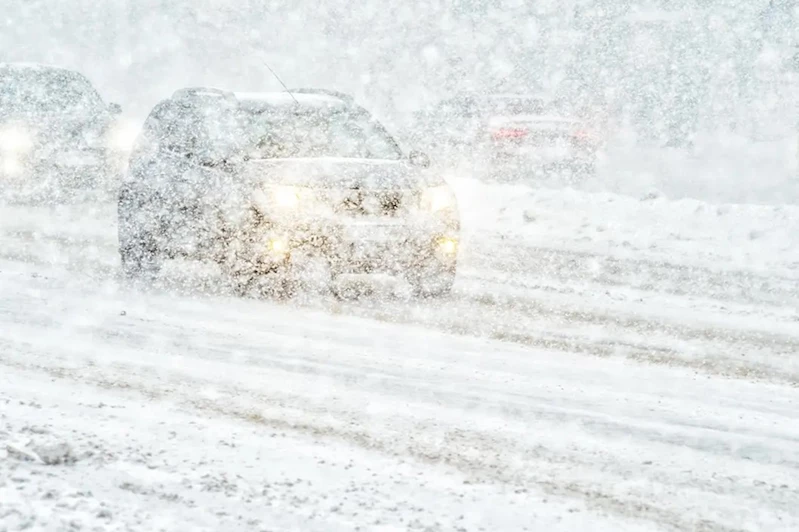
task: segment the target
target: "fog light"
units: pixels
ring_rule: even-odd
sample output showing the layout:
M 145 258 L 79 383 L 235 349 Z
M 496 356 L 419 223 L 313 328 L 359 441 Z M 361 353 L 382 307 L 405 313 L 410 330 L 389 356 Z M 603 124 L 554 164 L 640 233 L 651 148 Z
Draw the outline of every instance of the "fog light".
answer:
M 279 255 L 283 255 L 287 253 L 289 249 L 288 243 L 285 239 L 279 238 L 272 238 L 269 242 L 269 250 L 274 254 Z
M 454 255 L 457 251 L 458 244 L 456 239 L 449 238 L 442 238 L 437 241 L 438 246 L 438 250 L 445 255 Z
M 24 172 L 24 165 L 15 157 L 11 156 L 2 159 L 2 173 L 8 176 L 12 177 L 16 177 Z

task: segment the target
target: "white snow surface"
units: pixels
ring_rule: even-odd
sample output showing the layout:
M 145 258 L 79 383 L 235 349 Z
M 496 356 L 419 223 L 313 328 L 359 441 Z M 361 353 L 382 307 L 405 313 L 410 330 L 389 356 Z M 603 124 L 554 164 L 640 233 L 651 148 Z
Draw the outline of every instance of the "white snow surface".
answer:
M 50 207 L 4 204 L 0 215 L 0 530 L 650 530 L 796 530 L 799 526 L 799 276 L 797 207 L 703 202 L 651 194 L 636 197 L 597 191 L 489 184 L 458 176 L 452 178 L 465 218 L 460 272 L 452 298 L 430 302 L 409 301 L 402 293 L 344 303 L 308 294 L 290 303 L 232 298 L 211 271 L 179 264 L 159 286 L 131 288 L 119 281 L 113 202 L 105 201 Z

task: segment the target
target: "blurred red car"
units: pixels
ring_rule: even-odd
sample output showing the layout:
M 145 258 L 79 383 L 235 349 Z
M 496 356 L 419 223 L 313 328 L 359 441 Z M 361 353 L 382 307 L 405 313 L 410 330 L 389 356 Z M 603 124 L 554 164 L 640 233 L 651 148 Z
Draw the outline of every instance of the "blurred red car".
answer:
M 466 160 L 479 166 L 486 165 L 492 174 L 500 176 L 523 175 L 546 171 L 569 172 L 573 175 L 584 177 L 594 174 L 598 152 L 606 142 L 607 114 L 600 108 L 578 108 L 565 101 L 552 99 L 543 95 L 507 93 L 497 94 L 466 93 L 441 102 L 433 108 L 417 114 L 415 126 L 415 142 L 428 145 L 437 158 L 449 161 Z

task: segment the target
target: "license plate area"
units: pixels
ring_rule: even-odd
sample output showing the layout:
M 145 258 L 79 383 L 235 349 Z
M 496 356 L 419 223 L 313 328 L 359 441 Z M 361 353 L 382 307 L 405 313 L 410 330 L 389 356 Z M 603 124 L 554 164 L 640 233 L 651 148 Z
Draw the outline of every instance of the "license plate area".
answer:
M 401 190 L 367 190 L 356 189 L 344 191 L 338 191 L 332 199 L 335 212 L 353 219 L 364 219 L 369 220 L 379 217 L 386 218 L 399 217 L 408 211 L 408 192 Z
M 366 221 L 359 223 L 353 223 L 345 226 L 344 233 L 346 241 L 356 245 L 363 245 L 367 247 L 381 244 L 385 244 L 393 242 L 399 242 L 405 239 L 405 230 L 404 226 L 397 224 L 389 224 L 371 221 Z

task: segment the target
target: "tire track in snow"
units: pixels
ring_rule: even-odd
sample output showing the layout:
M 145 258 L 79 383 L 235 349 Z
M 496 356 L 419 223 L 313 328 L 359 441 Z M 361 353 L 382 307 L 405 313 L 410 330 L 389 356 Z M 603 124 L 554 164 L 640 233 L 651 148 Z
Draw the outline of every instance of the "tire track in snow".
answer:
M 747 529 L 695 515 L 701 508 L 670 508 L 661 501 L 642 493 L 619 494 L 613 483 L 628 483 L 632 475 L 641 483 L 640 472 L 634 473 L 620 464 L 609 464 L 607 455 L 601 456 L 601 473 L 597 470 L 597 456 L 587 455 L 578 460 L 574 455 L 564 455 L 540 445 L 525 446 L 516 440 L 490 433 L 459 429 L 443 429 L 435 421 L 419 422 L 380 435 L 373 424 L 346 418 L 334 424 L 328 421 L 341 415 L 330 411 L 314 412 L 303 405 L 297 409 L 297 397 L 271 397 L 249 394 L 245 404 L 238 400 L 241 391 L 220 389 L 214 381 L 217 396 L 212 400 L 198 398 L 205 383 L 189 383 L 184 376 L 158 384 L 142 378 L 136 367 L 116 366 L 109 375 L 95 369 L 9 364 L 4 360 L 4 366 L 46 374 L 53 378 L 75 381 L 105 389 L 118 390 L 142 395 L 149 400 L 172 400 L 186 408 L 268 427 L 273 430 L 291 431 L 316 438 L 337 440 L 394 457 L 406 457 L 419 462 L 451 467 L 466 475 L 469 483 L 499 483 L 518 493 L 534 490 L 554 496 L 578 499 L 593 510 L 652 522 L 661 527 L 678 530 L 691 529 L 712 532 L 733 532 Z M 765 481 L 757 481 L 754 489 L 735 475 L 709 479 L 690 476 L 673 486 L 674 478 L 650 473 L 649 485 L 672 492 L 682 490 L 717 492 L 722 481 L 730 487 L 724 489 L 724 495 L 751 498 L 772 498 L 778 492 L 783 501 L 770 511 L 780 514 L 780 520 L 790 516 L 792 497 L 799 497 L 799 490 L 784 484 L 775 485 Z M 593 470 L 597 476 L 614 476 L 617 480 L 604 487 L 587 480 L 563 480 L 575 469 L 590 477 Z M 273 409 L 265 415 L 261 404 L 293 404 L 289 414 Z M 290 413 L 302 409 L 301 421 Z M 117 371 L 127 376 L 125 380 L 119 380 Z M 747 503 L 756 505 L 755 499 Z
M 744 302 L 754 304 L 799 308 L 799 264 L 796 277 L 765 274 L 751 271 L 716 269 L 698 265 L 674 263 L 643 258 L 626 259 L 583 251 L 526 245 L 515 241 L 510 247 L 504 239 L 490 234 L 465 235 L 463 259 L 465 269 L 476 272 L 478 278 L 497 283 L 525 286 L 535 285 L 543 281 L 554 281 L 567 285 L 588 283 L 606 288 L 629 287 L 647 293 L 663 293 L 678 296 L 702 296 L 725 302 Z M 17 229 L 1 234 L 0 238 L 18 242 L 18 247 L 29 248 L 38 244 L 46 246 L 48 250 L 63 249 L 68 256 L 73 252 L 69 249 L 89 250 L 99 255 L 117 257 L 116 234 L 110 233 L 104 237 L 88 237 Z
M 335 313 L 344 313 L 389 322 L 428 326 L 456 334 L 482 337 L 552 350 L 602 357 L 620 357 L 639 362 L 687 367 L 708 373 L 738 378 L 764 379 L 799 385 L 799 362 L 793 355 L 799 351 L 799 338 L 748 328 L 742 331 L 735 327 L 723 328 L 696 325 L 597 309 L 587 311 L 540 299 L 540 294 L 526 290 L 523 296 L 506 295 L 513 284 L 485 282 L 480 272 L 476 277 L 466 276 L 459 283 L 452 298 L 436 302 L 407 302 L 395 299 L 363 300 L 355 303 L 297 302 L 292 304 Z M 115 247 L 108 245 L 91 247 L 93 240 L 67 237 L 51 237 L 42 239 L 58 260 L 57 264 L 70 270 L 103 278 L 119 277 Z M 225 288 L 210 278 L 201 287 L 194 284 L 199 279 L 175 279 L 152 288 L 185 293 L 226 295 Z M 52 263 L 25 246 L 6 246 L 0 253 L 0 257 L 50 267 Z
M 190 408 L 325 438 L 334 438 L 391 455 L 453 467 L 479 481 L 499 482 L 515 489 L 533 489 L 579 499 L 601 511 L 665 523 L 677 529 L 734 530 L 735 513 L 707 513 L 708 504 L 725 506 L 731 497 L 735 508 L 764 508 L 788 522 L 796 521 L 794 501 L 798 435 L 790 432 L 797 411 L 790 409 L 788 389 L 703 379 L 694 385 L 688 373 L 677 374 L 682 390 L 659 384 L 650 392 L 647 382 L 614 398 L 604 395 L 617 388 L 615 371 L 671 376 L 666 370 L 600 365 L 601 370 L 586 371 L 578 358 L 563 354 L 568 363 L 547 355 L 505 346 L 349 317 L 321 313 L 310 329 L 299 319 L 307 310 L 253 301 L 161 297 L 122 317 L 117 308 L 137 304 L 127 299 L 109 301 L 102 287 L 93 289 L 75 279 L 9 279 L 23 284 L 6 292 L 3 333 L 0 357 L 4 365 L 147 396 L 178 401 Z M 716 394 L 722 390 L 727 405 L 719 412 Z M 739 415 L 750 423 L 724 427 Z M 658 465 L 640 462 L 649 455 L 658 457 Z M 716 476 L 719 471 L 736 471 L 738 476 Z M 726 385 L 744 391 L 741 397 Z M 777 397 L 783 406 L 770 404 Z
M 516 241 L 509 245 L 505 239 L 494 235 L 481 235 L 475 238 L 474 247 L 493 250 L 492 254 L 473 251 L 470 255 L 469 267 L 482 272 L 499 272 L 494 281 L 500 280 L 533 282 L 537 279 L 552 279 L 567 283 L 594 283 L 600 286 L 614 287 L 625 286 L 648 292 L 685 296 L 696 295 L 724 301 L 799 307 L 799 265 L 795 265 L 796 277 L 722 268 L 714 269 L 702 265 L 674 263 L 644 258 L 622 258 L 583 251 L 527 245 Z

